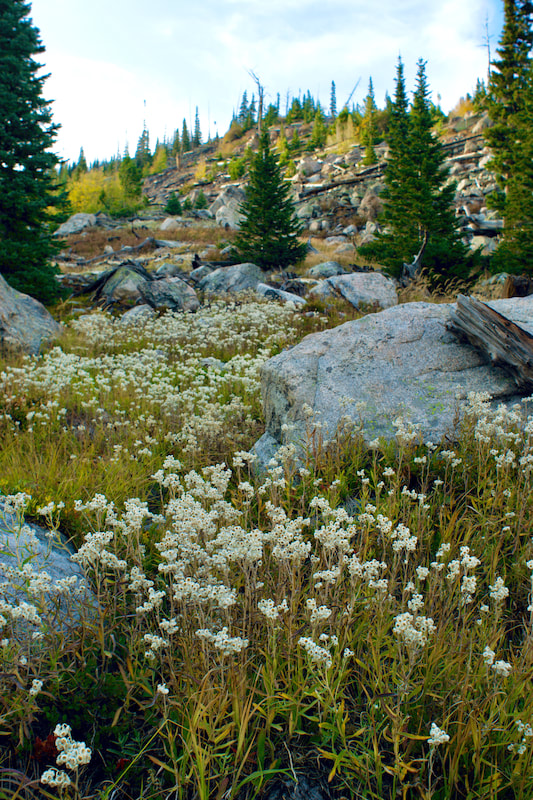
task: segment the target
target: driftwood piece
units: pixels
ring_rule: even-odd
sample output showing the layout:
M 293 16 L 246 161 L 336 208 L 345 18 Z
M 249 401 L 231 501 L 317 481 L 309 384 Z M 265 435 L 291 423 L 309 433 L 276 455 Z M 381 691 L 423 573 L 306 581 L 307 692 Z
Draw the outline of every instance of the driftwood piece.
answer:
M 472 297 L 459 295 L 457 299 L 457 309 L 451 315 L 447 328 L 465 338 L 474 346 L 493 364 L 504 369 L 511 374 L 519 390 L 527 393 L 533 391 L 533 336 L 528 332 L 486 304 Z

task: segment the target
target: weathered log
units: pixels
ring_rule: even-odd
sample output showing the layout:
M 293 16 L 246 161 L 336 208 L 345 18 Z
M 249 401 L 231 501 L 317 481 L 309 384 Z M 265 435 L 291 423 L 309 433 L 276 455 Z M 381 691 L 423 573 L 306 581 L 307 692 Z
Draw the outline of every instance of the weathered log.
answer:
M 479 350 L 489 362 L 504 369 L 511 374 L 519 390 L 527 393 L 533 391 L 533 336 L 528 332 L 486 304 L 473 297 L 459 295 L 457 299 L 457 307 L 450 317 L 447 328 L 466 339 Z

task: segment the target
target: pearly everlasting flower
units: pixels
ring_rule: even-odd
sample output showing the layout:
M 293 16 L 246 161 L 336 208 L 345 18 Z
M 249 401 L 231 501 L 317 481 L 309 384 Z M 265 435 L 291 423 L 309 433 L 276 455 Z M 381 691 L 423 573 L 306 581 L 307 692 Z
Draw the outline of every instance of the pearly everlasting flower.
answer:
M 442 744 L 449 743 L 450 737 L 444 730 L 440 728 L 433 722 L 430 729 L 430 736 L 427 741 L 431 747 L 436 747 Z
M 321 666 L 325 666 L 326 668 L 330 668 L 333 662 L 329 651 L 319 646 L 311 639 L 307 637 L 300 637 L 298 644 L 305 650 L 311 661 Z
M 44 784 L 62 789 L 71 785 L 71 780 L 67 774 L 64 771 L 53 768 L 49 768 L 41 775 L 40 782 Z
M 40 692 L 42 689 L 43 685 L 43 681 L 36 679 L 32 680 L 32 685 L 29 691 L 29 695 L 33 697 L 37 696 Z
M 165 696 L 169 694 L 169 690 L 164 683 L 163 684 L 159 684 L 157 687 L 157 694 L 159 694 Z
M 512 670 L 512 665 L 507 662 L 502 660 L 498 660 L 493 663 L 491 667 L 496 673 L 498 675 L 502 677 L 508 677 Z
M 489 588 L 490 597 L 497 603 L 503 602 L 504 599 L 508 597 L 509 593 L 509 589 L 504 585 L 504 581 L 501 577 L 497 577 L 493 585 L 490 585 Z

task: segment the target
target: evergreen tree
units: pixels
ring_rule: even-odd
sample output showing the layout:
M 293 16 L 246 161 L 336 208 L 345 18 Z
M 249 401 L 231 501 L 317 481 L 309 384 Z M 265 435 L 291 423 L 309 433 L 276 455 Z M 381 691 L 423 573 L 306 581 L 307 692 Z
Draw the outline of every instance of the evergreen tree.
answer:
M 192 146 L 195 148 L 199 148 L 202 142 L 202 138 L 200 126 L 199 114 L 198 107 L 196 107 L 194 132 L 192 142 Z
M 377 108 L 375 102 L 372 78 L 370 78 L 368 92 L 365 102 L 365 109 L 362 124 L 362 142 L 365 147 L 365 154 L 363 160 L 363 165 L 371 165 L 377 163 L 377 158 L 374 147 L 377 138 L 376 121 L 376 116 Z
M 247 97 L 247 91 L 245 90 L 243 94 L 238 116 L 237 117 L 238 122 L 244 125 L 249 112 L 249 109 Z
M 142 169 L 148 168 L 152 162 L 149 138 L 149 132 L 146 126 L 146 122 L 143 125 L 143 130 L 139 138 L 135 154 L 135 160 L 138 166 Z
M 38 76 L 40 67 L 33 56 L 44 52 L 38 30 L 29 18 L 30 6 L 23 0 L 4 0 L 0 5 L 0 273 L 16 289 L 28 293 L 44 302 L 51 302 L 64 294 L 55 277 L 57 269 L 52 267 L 48 259 L 57 253 L 61 246 L 52 236 L 54 222 L 63 221 L 66 204 L 65 194 L 60 189 L 55 170 L 60 159 L 50 151 L 55 139 L 58 126 L 53 124 L 49 103 L 41 96 L 46 76 Z
M 245 199 L 239 208 L 244 217 L 235 241 L 234 259 L 254 262 L 263 269 L 284 268 L 304 258 L 307 252 L 305 244 L 300 243 L 297 238 L 302 229 L 294 214 L 294 206 L 290 198 L 290 184 L 283 180 L 277 159 L 270 149 L 268 131 L 263 131 L 260 141 L 259 149 L 252 159 Z
M 79 156 L 76 168 L 78 172 L 87 172 L 88 168 L 87 162 L 85 156 L 83 147 L 81 147 Z M 93 167 L 97 166 L 96 163 Z
M 119 179 L 127 202 L 137 200 L 141 197 L 142 189 L 142 168 L 137 165 L 136 161 L 126 154 L 120 163 L 119 172 Z
M 532 116 L 533 91 L 532 62 L 530 54 L 533 44 L 532 16 L 533 4 L 524 0 L 504 0 L 504 26 L 497 59 L 491 72 L 485 102 L 494 126 L 486 131 L 485 136 L 493 154 L 491 166 L 496 176 L 498 190 L 490 198 L 490 203 L 504 217 L 504 237 L 493 259 L 494 268 L 514 272 L 533 272 L 533 169 L 531 159 L 533 149 Z
M 331 84 L 330 103 L 330 115 L 334 120 L 337 115 L 336 92 L 336 88 L 334 80 Z
M 321 106 L 318 103 L 317 108 L 315 113 L 312 132 L 310 142 L 311 149 L 324 147 L 327 137 L 327 131 Z
M 174 158 L 179 155 L 181 151 L 181 144 L 179 131 L 180 130 L 176 129 L 172 143 L 171 148 L 171 154 Z
M 439 140 L 433 135 L 431 106 L 424 62 L 418 61 L 417 85 L 410 115 L 406 95 L 402 61 L 398 62 L 395 99 L 392 105 L 388 136 L 389 152 L 385 175 L 386 186 L 383 196 L 385 203 L 383 215 L 386 231 L 374 242 L 361 248 L 363 254 L 375 257 L 397 277 L 401 274 L 403 263 L 411 263 L 426 241 L 423 263 L 426 274 L 436 283 L 451 277 L 466 277 L 470 264 L 467 247 L 462 242 L 453 204 L 456 185 L 446 183 L 450 172 L 444 167 L 445 155 Z
M 183 119 L 182 134 L 181 140 L 182 148 L 182 152 L 187 152 L 191 150 L 191 141 L 190 136 L 185 119 Z

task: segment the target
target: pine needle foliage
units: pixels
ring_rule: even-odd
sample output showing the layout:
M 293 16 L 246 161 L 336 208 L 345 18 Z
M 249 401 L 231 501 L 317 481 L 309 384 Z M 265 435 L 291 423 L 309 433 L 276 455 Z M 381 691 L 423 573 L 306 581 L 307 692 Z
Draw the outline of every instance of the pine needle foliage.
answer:
M 51 265 L 49 258 L 58 252 L 61 245 L 53 239 L 54 223 L 64 220 L 65 196 L 59 189 L 55 169 L 60 160 L 50 149 L 54 142 L 58 126 L 53 124 L 49 104 L 41 94 L 46 76 L 37 76 L 40 66 L 33 57 L 43 52 L 38 30 L 29 18 L 30 6 L 22 0 L 1 0 L 0 5 L 0 272 L 13 287 L 29 294 L 44 302 L 52 302 L 62 296 L 62 290 L 55 278 L 56 268 Z
M 398 60 L 395 100 L 391 105 L 390 123 L 387 137 L 389 152 L 385 175 L 385 189 L 382 195 L 385 203 L 382 221 L 386 230 L 376 241 L 359 249 L 363 255 L 377 259 L 394 277 L 399 277 L 404 263 L 411 263 L 427 238 L 423 261 L 425 272 L 435 284 L 451 277 L 465 278 L 472 266 L 466 245 L 462 242 L 453 204 L 456 185 L 448 181 L 449 173 L 444 164 L 445 155 L 440 142 L 433 132 L 433 117 L 424 61 L 418 61 L 417 82 L 412 105 L 409 110 L 404 77 L 403 62 Z
M 249 179 L 244 200 L 240 207 L 240 211 L 244 218 L 235 241 L 234 259 L 253 262 L 263 269 L 284 268 L 303 259 L 307 252 L 305 244 L 298 241 L 298 236 L 303 230 L 294 213 L 294 206 L 290 198 L 290 184 L 284 180 L 276 155 L 271 151 L 268 131 L 264 131 L 261 138 L 258 151 L 252 158 L 249 173 Z
M 504 25 L 501 41 L 493 67 L 485 100 L 485 105 L 494 124 L 485 133 L 486 140 L 492 150 L 493 155 L 491 167 L 496 176 L 498 189 L 490 198 L 490 205 L 504 217 L 504 237 L 494 257 L 494 269 L 516 273 L 533 271 L 533 65 L 530 53 L 533 46 L 533 31 L 532 24 L 533 4 L 527 0 L 504 0 Z

